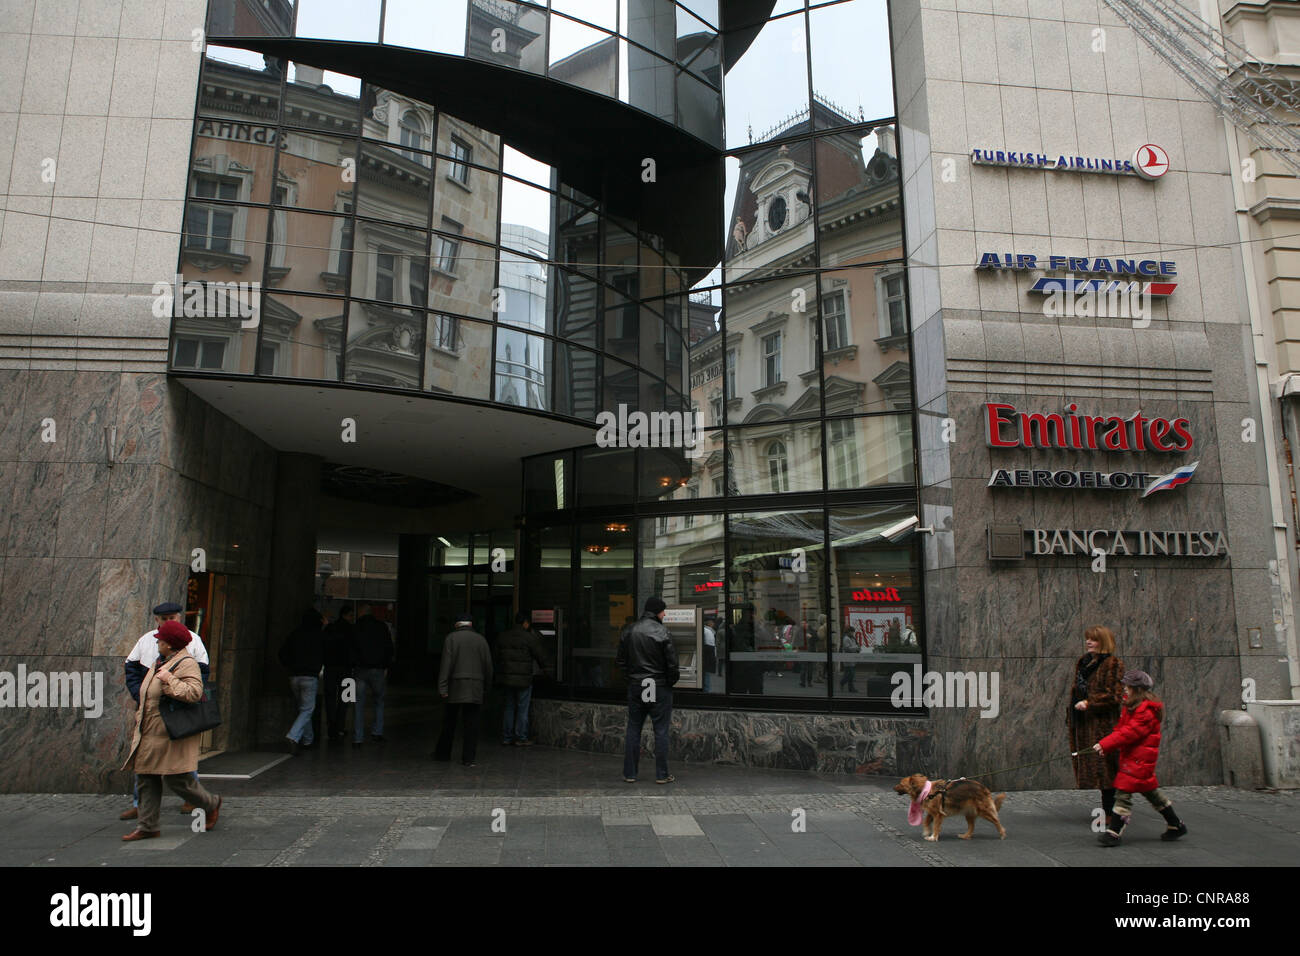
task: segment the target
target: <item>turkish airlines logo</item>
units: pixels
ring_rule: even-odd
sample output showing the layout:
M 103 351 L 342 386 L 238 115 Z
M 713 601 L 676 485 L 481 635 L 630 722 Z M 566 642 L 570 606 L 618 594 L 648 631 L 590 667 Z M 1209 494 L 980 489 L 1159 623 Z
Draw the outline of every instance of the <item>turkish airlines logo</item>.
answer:
M 1161 147 L 1154 144 L 1144 144 L 1136 149 L 1132 162 L 1135 171 L 1142 179 L 1153 180 L 1160 178 L 1168 171 L 1170 164 L 1168 153 Z

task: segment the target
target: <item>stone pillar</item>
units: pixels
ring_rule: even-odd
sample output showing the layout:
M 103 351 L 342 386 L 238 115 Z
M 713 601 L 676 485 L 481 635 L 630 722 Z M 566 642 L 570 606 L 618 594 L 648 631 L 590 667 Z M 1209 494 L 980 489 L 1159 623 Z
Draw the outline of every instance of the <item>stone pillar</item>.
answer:
M 298 624 L 304 609 L 310 604 L 320 604 L 316 599 L 317 580 L 315 574 L 316 540 L 319 512 L 321 459 L 317 456 L 281 452 L 278 457 L 267 608 L 267 639 L 260 671 L 262 679 L 259 695 L 257 738 L 262 743 L 281 741 L 291 722 L 291 708 L 286 673 L 277 660 L 280 645 L 291 630 Z

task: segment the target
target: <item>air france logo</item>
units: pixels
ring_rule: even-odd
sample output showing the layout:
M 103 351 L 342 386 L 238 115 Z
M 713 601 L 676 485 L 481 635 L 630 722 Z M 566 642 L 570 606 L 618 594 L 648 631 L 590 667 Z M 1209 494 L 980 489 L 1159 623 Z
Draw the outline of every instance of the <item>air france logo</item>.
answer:
M 1148 143 L 1138 147 L 1134 154 L 1132 161 L 1133 168 L 1137 175 L 1147 180 L 1154 180 L 1160 178 L 1169 170 L 1170 164 L 1168 153 L 1160 146 Z

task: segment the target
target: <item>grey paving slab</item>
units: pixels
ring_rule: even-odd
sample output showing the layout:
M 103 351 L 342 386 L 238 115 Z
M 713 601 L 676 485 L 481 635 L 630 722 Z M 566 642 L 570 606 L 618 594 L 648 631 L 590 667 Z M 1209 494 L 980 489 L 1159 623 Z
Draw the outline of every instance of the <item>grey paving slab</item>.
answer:
M 426 826 L 408 828 L 402 835 L 396 847 L 396 851 L 421 850 L 431 851 L 437 848 L 446 830 L 446 827 Z
M 650 866 L 662 866 L 666 867 L 671 865 L 667 856 L 663 849 L 659 847 L 621 846 L 611 848 L 608 861 L 610 865 L 635 867 Z
M 722 856 L 706 837 L 669 837 L 660 839 L 660 846 L 672 866 L 720 866 L 725 865 Z
M 653 830 L 655 834 L 662 837 L 681 836 L 696 836 L 703 835 L 703 831 L 693 815 L 687 814 L 650 814 L 649 819 Z

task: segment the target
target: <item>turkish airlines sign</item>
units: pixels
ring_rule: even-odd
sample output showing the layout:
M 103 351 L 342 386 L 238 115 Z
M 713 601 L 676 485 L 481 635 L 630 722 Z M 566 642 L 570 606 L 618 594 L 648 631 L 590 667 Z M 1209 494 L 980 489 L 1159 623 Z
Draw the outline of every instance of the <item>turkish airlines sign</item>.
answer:
M 1074 403 L 1067 404 L 1064 413 L 1019 412 L 1011 403 L 985 403 L 986 444 L 994 448 L 1031 448 L 1106 451 L 1181 453 L 1191 451 L 1195 442 L 1187 418 L 1170 419 L 1144 416 L 1138 411 L 1128 417 L 1075 414 L 1079 407 Z

